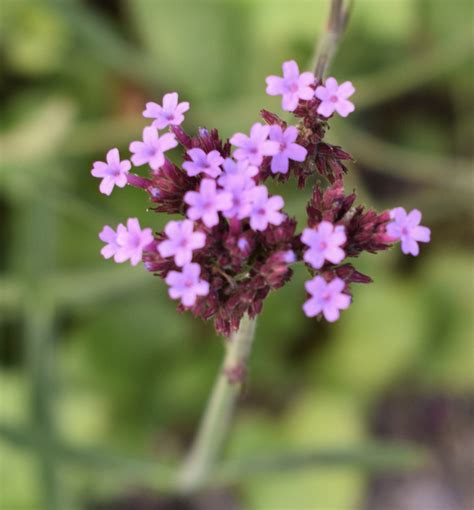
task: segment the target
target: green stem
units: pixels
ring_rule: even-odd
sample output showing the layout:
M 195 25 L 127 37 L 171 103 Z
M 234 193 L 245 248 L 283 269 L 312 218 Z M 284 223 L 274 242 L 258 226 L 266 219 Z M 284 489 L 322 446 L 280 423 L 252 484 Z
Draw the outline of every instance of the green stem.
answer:
M 352 1 L 349 1 L 345 8 L 343 0 L 331 0 L 329 16 L 326 31 L 319 41 L 315 55 L 314 73 L 317 79 L 321 80 L 337 50 L 340 39 L 347 25 L 352 4 Z
M 239 330 L 227 342 L 225 356 L 199 427 L 198 432 L 190 451 L 178 475 L 177 482 L 178 491 L 186 493 L 191 492 L 203 485 L 212 469 L 227 435 L 232 417 L 240 391 L 247 363 L 253 343 L 255 331 L 255 321 L 244 317 Z

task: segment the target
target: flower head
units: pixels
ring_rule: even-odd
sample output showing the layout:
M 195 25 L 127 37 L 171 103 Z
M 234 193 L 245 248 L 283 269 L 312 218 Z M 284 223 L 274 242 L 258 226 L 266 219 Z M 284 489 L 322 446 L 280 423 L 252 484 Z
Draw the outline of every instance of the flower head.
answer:
M 284 219 L 284 215 L 280 211 L 284 206 L 284 202 L 281 196 L 276 195 L 269 198 L 268 195 L 268 190 L 266 186 L 261 185 L 253 188 L 248 191 L 248 195 L 251 202 L 250 223 L 252 230 L 257 231 L 263 231 L 267 229 L 268 224 L 276 225 L 280 225 Z
M 390 212 L 390 217 L 394 220 L 387 225 L 387 234 L 392 237 L 401 241 L 401 248 L 403 253 L 415 256 L 419 255 L 419 249 L 418 242 L 422 242 L 426 243 L 430 241 L 430 228 L 419 225 L 422 217 L 420 210 L 414 209 L 408 214 L 403 207 L 397 207 Z
M 180 267 L 191 262 L 193 251 L 204 247 L 206 239 L 204 232 L 195 232 L 193 222 L 189 220 L 183 220 L 181 221 L 170 221 L 165 227 L 164 231 L 168 239 L 163 240 L 157 245 L 157 249 L 162 257 L 169 257 L 173 256 L 175 264 Z
M 109 150 L 106 156 L 106 162 L 96 161 L 93 166 L 91 173 L 94 177 L 102 178 L 99 188 L 100 192 L 106 195 L 110 195 L 115 185 L 116 187 L 122 188 L 126 186 L 128 173 L 131 167 L 130 161 L 126 160 L 120 161 L 120 156 L 118 148 L 114 148 Z
M 305 314 L 309 317 L 313 317 L 322 312 L 326 320 L 330 322 L 336 321 L 340 315 L 340 310 L 346 309 L 350 306 L 351 299 L 349 295 L 343 293 L 345 286 L 344 281 L 336 276 L 328 284 L 322 276 L 317 276 L 306 282 L 305 287 L 311 297 L 304 303 L 303 308 Z
M 184 201 L 190 206 L 187 211 L 188 218 L 195 220 L 201 219 L 204 224 L 208 227 L 213 227 L 219 223 L 218 211 L 224 211 L 232 207 L 232 195 L 228 192 L 216 189 L 216 181 L 206 178 L 201 181 L 199 192 L 191 191 L 187 192 L 184 197 Z
M 213 150 L 208 153 L 199 148 L 193 148 L 187 151 L 188 156 L 193 160 L 184 162 L 182 166 L 190 177 L 203 173 L 211 177 L 215 178 L 223 172 L 220 167 L 224 161 L 224 160 L 217 150 Z
M 304 72 L 300 74 L 297 63 L 293 60 L 282 63 L 283 77 L 273 76 L 268 76 L 266 79 L 267 86 L 266 91 L 270 96 L 282 95 L 282 109 L 291 112 L 295 110 L 300 99 L 309 100 L 314 96 L 314 89 L 310 86 L 314 84 L 315 78 L 312 72 Z
M 186 307 L 190 307 L 194 305 L 198 296 L 206 296 L 209 292 L 209 284 L 207 281 L 200 279 L 201 267 L 196 263 L 190 263 L 185 265 L 184 266 L 181 272 L 175 271 L 170 271 L 166 276 L 165 280 L 169 287 L 169 296 L 173 299 L 181 299 L 181 303 Z
M 106 225 L 99 235 L 100 239 L 106 243 L 106 246 L 102 248 L 101 253 L 106 258 L 114 257 L 115 262 L 120 263 L 130 260 L 132 266 L 136 265 L 142 260 L 143 250 L 154 241 L 151 228 L 141 229 L 138 219 L 134 218 L 128 218 L 126 228 L 123 224 L 119 224 L 116 232 Z
M 289 167 L 289 160 L 301 162 L 305 160 L 308 151 L 303 147 L 295 142 L 298 135 L 298 131 L 295 127 L 291 126 L 284 130 L 278 124 L 274 124 L 270 128 L 269 136 L 271 140 L 277 142 L 279 146 L 278 152 L 272 157 L 271 166 L 272 173 L 280 173 L 287 174 Z
M 341 117 L 347 117 L 355 108 L 352 102 L 347 99 L 355 92 L 355 89 L 350 81 L 347 81 L 339 85 L 336 79 L 332 77 L 326 79 L 325 86 L 322 85 L 318 86 L 315 91 L 315 97 L 321 100 L 321 102 L 317 109 L 317 113 L 325 117 L 329 117 L 336 111 Z
M 235 133 L 230 139 L 231 144 L 237 147 L 234 153 L 234 157 L 238 160 L 245 160 L 251 165 L 259 166 L 262 162 L 264 156 L 270 156 L 276 154 L 279 149 L 278 143 L 268 140 L 270 128 L 259 123 L 255 123 L 252 127 L 249 136 L 242 133 Z
M 300 240 L 310 248 L 304 253 L 304 260 L 316 269 L 320 269 L 324 264 L 326 260 L 334 264 L 340 263 L 345 258 L 345 252 L 341 247 L 346 241 L 346 236 L 344 226 L 335 226 L 331 223 L 327 221 L 323 221 L 314 229 L 308 228 L 304 229 Z
M 143 131 L 143 141 L 135 141 L 130 144 L 130 150 L 133 154 L 131 158 L 132 162 L 136 167 L 148 163 L 151 168 L 156 171 L 165 163 L 164 153 L 178 145 L 175 135 L 171 133 L 166 133 L 159 137 L 156 127 L 146 127 Z
M 184 120 L 184 113 L 189 110 L 190 106 L 188 102 L 183 102 L 178 104 L 178 94 L 175 92 L 163 95 L 163 104 L 162 106 L 154 102 L 149 102 L 146 104 L 146 108 L 143 113 L 143 117 L 155 119 L 151 125 L 158 129 L 163 129 L 171 125 L 179 126 Z

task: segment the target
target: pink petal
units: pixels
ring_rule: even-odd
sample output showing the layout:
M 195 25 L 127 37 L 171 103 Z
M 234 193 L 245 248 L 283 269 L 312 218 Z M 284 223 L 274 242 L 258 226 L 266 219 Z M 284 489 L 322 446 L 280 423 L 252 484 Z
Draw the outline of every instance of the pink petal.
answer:
M 317 110 L 317 113 L 323 116 L 328 118 L 334 113 L 335 109 L 335 103 L 328 101 L 323 101 L 319 106 Z
M 340 312 L 339 311 L 333 304 L 324 306 L 323 310 L 323 314 L 325 318 L 328 322 L 334 322 L 338 320 L 340 316 Z
M 284 86 L 283 85 L 284 83 L 283 78 L 276 76 L 268 76 L 266 79 L 267 88 L 266 89 L 266 93 L 269 95 L 273 96 L 282 94 L 284 90 Z
M 341 117 L 346 117 L 355 110 L 353 103 L 345 99 L 339 99 L 336 104 L 335 108 L 338 113 Z
M 120 164 L 120 159 L 119 152 L 117 148 L 113 148 L 107 152 L 107 154 L 106 158 L 109 165 L 112 166 L 118 167 Z
M 302 162 L 306 159 L 307 153 L 307 149 L 299 145 L 300 144 L 291 143 L 288 148 L 286 152 L 289 158 L 295 161 Z
M 163 100 L 163 106 L 166 111 L 171 112 L 176 108 L 178 101 L 178 95 L 175 91 L 174 93 L 168 93 L 164 95 Z
M 419 247 L 417 242 L 413 239 L 408 237 L 403 237 L 401 243 L 401 248 L 403 253 L 406 254 L 410 254 L 416 257 L 419 253 Z
M 297 63 L 293 60 L 289 61 L 284 62 L 282 66 L 284 78 L 288 79 L 289 78 L 296 78 L 296 80 L 299 76 L 299 69 Z
M 338 97 L 343 99 L 347 99 L 348 98 L 355 92 L 355 88 L 354 87 L 350 81 L 346 81 L 339 86 L 338 93 Z
M 273 157 L 271 163 L 271 169 L 272 173 L 281 173 L 285 174 L 288 172 L 289 166 L 289 160 L 288 158 L 285 154 L 281 153 L 274 156 Z
M 299 100 L 299 98 L 298 94 L 294 93 L 286 93 L 288 94 L 284 94 L 282 100 L 281 104 L 283 110 L 292 112 L 293 111 L 297 108 Z
M 413 238 L 417 241 L 422 242 L 430 242 L 430 240 L 431 232 L 429 228 L 424 226 L 417 226 L 412 230 L 411 234 Z
M 333 77 L 330 77 L 326 79 L 325 84 L 326 88 L 331 95 L 333 94 L 337 94 L 338 90 L 338 84 L 337 80 Z
M 108 196 L 112 193 L 115 183 L 113 178 L 107 176 L 102 180 L 99 186 L 99 189 L 101 193 L 106 195 Z
M 324 101 L 328 99 L 330 95 L 328 89 L 327 91 L 326 87 L 320 85 L 320 86 L 317 87 L 314 93 L 314 94 L 316 98 L 322 100 L 320 101 Z
M 420 224 L 422 217 L 421 213 L 418 209 L 413 209 L 407 216 L 407 226 L 410 227 L 415 227 Z
M 314 317 L 320 313 L 322 309 L 320 305 L 316 299 L 312 298 L 311 298 L 305 302 L 303 306 L 303 310 L 306 316 L 310 317 Z

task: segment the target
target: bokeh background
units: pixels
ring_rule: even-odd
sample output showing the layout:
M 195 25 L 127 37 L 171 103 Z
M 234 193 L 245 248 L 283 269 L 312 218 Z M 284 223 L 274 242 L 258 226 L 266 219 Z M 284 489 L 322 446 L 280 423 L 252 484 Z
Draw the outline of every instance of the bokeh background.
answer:
M 1 0 L 0 51 L 1 65 L 0 318 L 0 508 L 5 509 L 156 509 L 351 510 L 465 510 L 473 507 L 473 374 L 472 161 L 473 3 L 468 0 L 359 0 L 330 74 L 356 84 L 356 112 L 346 120 L 333 120 L 329 139 L 350 151 L 357 161 L 348 178 L 348 187 L 357 187 L 360 200 L 379 209 L 398 205 L 421 208 L 433 239 L 417 259 L 402 256 L 399 250 L 358 259 L 359 268 L 375 278 L 374 284 L 354 288 L 354 303 L 336 325 L 306 319 L 301 311 L 305 270 L 298 269 L 291 283 L 267 299 L 260 319 L 249 375 L 225 454 L 229 458 L 299 449 L 357 448 L 373 441 L 402 441 L 430 450 L 431 461 L 416 469 L 366 470 L 363 462 L 248 478 L 195 499 L 193 507 L 161 495 L 152 476 L 142 475 L 141 464 L 114 459 L 147 458 L 174 465 L 190 442 L 222 355 L 222 342 L 208 325 L 176 313 L 162 282 L 143 271 L 102 260 L 97 234 L 105 223 L 113 225 L 134 215 L 157 230 L 167 219 L 146 210 L 148 200 L 138 189 L 115 190 L 110 199 L 98 193 L 98 181 L 90 176 L 90 165 L 114 145 L 126 154 L 129 141 L 139 138 L 144 122 L 140 115 L 147 100 L 159 101 L 165 92 L 177 90 L 191 105 L 185 128 L 218 127 L 225 136 L 250 127 L 262 107 L 279 111 L 279 100 L 265 95 L 265 76 L 279 73 L 282 61 L 292 58 L 308 69 L 327 16 L 327 0 L 55 0 Z M 308 190 L 277 186 L 291 213 L 303 220 Z

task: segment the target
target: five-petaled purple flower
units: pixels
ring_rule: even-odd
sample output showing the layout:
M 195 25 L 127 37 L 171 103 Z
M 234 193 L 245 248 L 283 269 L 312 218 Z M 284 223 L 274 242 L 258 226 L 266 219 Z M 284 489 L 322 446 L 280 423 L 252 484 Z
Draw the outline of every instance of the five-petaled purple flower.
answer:
M 143 250 L 152 243 L 153 239 L 152 230 L 148 228 L 141 229 L 137 218 L 128 218 L 126 227 L 120 223 L 115 233 L 109 226 L 105 226 L 99 235 L 100 239 L 108 244 L 101 250 L 102 255 L 106 258 L 114 257 L 115 262 L 120 263 L 130 260 L 132 266 L 137 265 L 142 259 Z
M 422 217 L 420 210 L 414 209 L 408 214 L 403 207 L 398 207 L 389 212 L 393 221 L 387 225 L 387 234 L 392 237 L 401 241 L 401 248 L 403 253 L 415 256 L 419 255 L 419 249 L 418 242 L 422 242 L 426 243 L 430 241 L 430 228 L 419 225 Z
M 238 148 L 234 152 L 234 157 L 238 160 L 246 160 L 250 165 L 259 166 L 262 162 L 264 156 L 271 156 L 277 153 L 279 149 L 278 143 L 268 140 L 270 126 L 264 125 L 260 123 L 256 123 L 251 127 L 250 136 L 248 136 L 242 133 L 235 133 L 230 139 L 230 143 Z
M 300 99 L 309 100 L 314 96 L 314 90 L 311 86 L 316 81 L 312 72 L 304 72 L 300 74 L 297 63 L 293 60 L 282 63 L 283 77 L 275 76 L 268 76 L 266 79 L 267 86 L 266 91 L 270 96 L 282 95 L 282 109 L 291 112 L 296 109 Z
M 329 117 L 336 111 L 341 117 L 346 117 L 355 109 L 354 104 L 347 99 L 355 92 L 355 89 L 350 81 L 346 81 L 339 86 L 336 78 L 330 77 L 325 81 L 325 85 L 318 86 L 315 91 L 315 97 L 321 100 L 321 102 L 317 109 L 317 113 L 325 117 Z
M 269 224 L 276 225 L 280 225 L 284 219 L 285 216 L 280 211 L 284 206 L 284 202 L 282 197 L 278 195 L 268 198 L 268 190 L 266 186 L 262 185 L 253 188 L 248 191 L 248 195 L 252 205 L 250 213 L 250 225 L 253 231 L 265 231 Z
M 346 285 L 342 279 L 335 277 L 328 284 L 322 276 L 317 276 L 306 282 L 305 287 L 307 291 L 311 296 L 303 305 L 304 313 L 309 317 L 313 317 L 322 312 L 327 321 L 332 322 L 338 320 L 341 310 L 347 309 L 350 305 L 351 299 L 349 295 L 342 293 Z
M 192 220 L 200 220 L 208 227 L 213 227 L 219 223 L 219 219 L 218 212 L 232 208 L 232 195 L 228 192 L 216 189 L 216 180 L 206 178 L 201 181 L 199 192 L 193 191 L 188 191 L 184 197 L 184 201 L 190 206 L 187 211 L 187 216 Z
M 196 176 L 202 172 L 210 177 L 216 178 L 218 176 L 222 173 L 221 166 L 224 160 L 217 150 L 213 150 L 208 153 L 199 148 L 194 148 L 187 151 L 188 156 L 193 160 L 191 161 L 185 161 L 182 166 L 190 177 Z
M 175 264 L 180 267 L 192 261 L 193 251 L 205 247 L 206 237 L 204 232 L 194 232 L 194 223 L 189 220 L 176 221 L 172 220 L 165 227 L 164 231 L 168 238 L 162 241 L 157 245 L 157 249 L 162 257 L 169 257 L 173 256 Z
M 143 112 L 143 116 L 146 118 L 150 118 L 155 119 L 151 125 L 159 129 L 163 129 L 171 125 L 180 125 L 184 120 L 184 113 L 189 110 L 189 102 L 183 102 L 178 104 L 178 94 L 174 92 L 165 94 L 163 98 L 163 104 L 162 106 L 154 102 L 149 102 L 146 104 L 146 108 Z
M 201 269 L 198 263 L 189 263 L 184 266 L 181 272 L 173 271 L 173 270 L 168 273 L 165 280 L 169 287 L 169 296 L 173 299 L 181 299 L 181 303 L 186 307 L 190 307 L 194 305 L 198 296 L 206 296 L 209 292 L 209 283 L 206 281 L 200 278 Z
M 164 153 L 178 145 L 175 135 L 171 133 L 166 133 L 161 136 L 159 136 L 157 129 L 150 126 L 143 129 L 143 141 L 135 141 L 130 144 L 130 150 L 133 154 L 131 158 L 132 163 L 136 166 L 140 166 L 144 164 L 148 163 L 151 168 L 156 171 L 165 163 L 165 158 Z
M 121 188 L 126 187 L 128 173 L 131 167 L 130 161 L 126 160 L 120 161 L 120 156 L 118 148 L 114 148 L 109 150 L 106 156 L 106 162 L 96 161 L 93 165 L 91 173 L 94 177 L 102 178 L 99 188 L 100 192 L 106 195 L 110 195 L 115 185 Z
M 301 237 L 301 241 L 309 247 L 304 254 L 304 260 L 316 269 L 320 269 L 324 264 L 326 260 L 334 264 L 340 263 L 345 257 L 345 252 L 341 247 L 346 241 L 346 236 L 344 226 L 333 226 L 333 224 L 327 221 L 322 221 L 315 229 L 305 228 Z
M 284 131 L 279 124 L 271 125 L 269 134 L 270 140 L 277 142 L 279 145 L 279 152 L 272 157 L 271 166 L 272 173 L 280 173 L 285 174 L 289 171 L 289 159 L 300 162 L 304 161 L 307 155 L 307 149 L 296 143 L 295 142 L 298 136 L 298 131 L 294 126 L 287 127 Z

